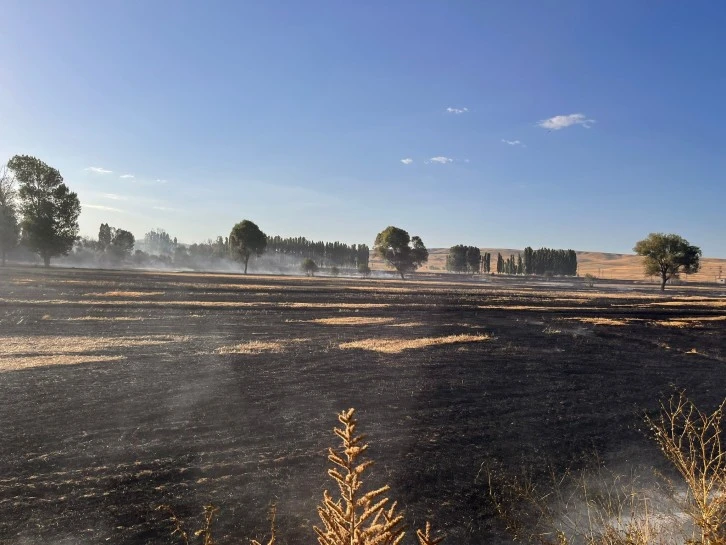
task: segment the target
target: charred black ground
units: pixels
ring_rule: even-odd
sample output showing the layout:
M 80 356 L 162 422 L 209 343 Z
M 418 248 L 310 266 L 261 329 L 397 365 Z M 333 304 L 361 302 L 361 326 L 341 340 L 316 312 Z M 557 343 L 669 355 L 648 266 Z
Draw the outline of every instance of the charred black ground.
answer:
M 222 508 L 216 537 L 226 544 L 265 533 L 267 505 L 276 501 L 281 536 L 288 543 L 314 542 L 315 506 L 327 487 L 325 449 L 335 443 L 331 433 L 337 411 L 356 406 L 362 431 L 368 434 L 374 465 L 372 484 L 388 481 L 414 527 L 430 517 L 451 543 L 479 543 L 499 535 L 477 474 L 483 461 L 499 460 L 511 471 L 526 463 L 540 469 L 549 463 L 561 468 L 588 451 L 622 464 L 659 458 L 641 427 L 643 411 L 656 409 L 659 397 L 676 384 L 707 409 L 726 396 L 726 303 L 723 292 L 698 290 L 660 293 L 537 284 L 408 282 L 98 271 L 21 269 L 0 270 L 0 543 L 171 543 L 168 524 L 153 508 L 170 503 L 184 516 L 195 514 L 210 500 Z M 438 337 L 463 333 L 492 335 L 488 341 L 434 346 L 392 354 L 338 347 L 343 343 L 362 339 Z M 259 353 L 219 354 L 219 349 L 255 340 L 278 348 Z M 337 317 L 391 318 L 390 323 L 334 325 L 311 321 Z

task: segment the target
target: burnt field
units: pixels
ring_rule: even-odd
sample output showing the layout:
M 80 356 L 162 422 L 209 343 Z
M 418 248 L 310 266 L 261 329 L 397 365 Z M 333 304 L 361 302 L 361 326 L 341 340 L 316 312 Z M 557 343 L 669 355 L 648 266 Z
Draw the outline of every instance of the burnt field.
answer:
M 450 283 L 139 272 L 0 268 L 0 543 L 172 543 L 169 523 L 154 507 L 169 503 L 184 517 L 195 515 L 209 501 L 222 508 L 215 534 L 221 543 L 239 543 L 267 532 L 267 505 L 277 502 L 279 535 L 284 543 L 316 542 L 311 527 L 323 489 L 334 486 L 325 475 L 327 446 L 335 444 L 331 431 L 338 411 L 354 406 L 371 446 L 373 484 L 388 482 L 414 528 L 429 517 L 450 543 L 479 543 L 501 535 L 478 473 L 483 463 L 494 460 L 512 472 L 523 466 L 565 468 L 590 452 L 617 466 L 658 463 L 659 455 L 643 429 L 642 415 L 676 384 L 705 408 L 712 408 L 726 393 L 726 296 L 717 290 L 634 291 L 483 282 Z

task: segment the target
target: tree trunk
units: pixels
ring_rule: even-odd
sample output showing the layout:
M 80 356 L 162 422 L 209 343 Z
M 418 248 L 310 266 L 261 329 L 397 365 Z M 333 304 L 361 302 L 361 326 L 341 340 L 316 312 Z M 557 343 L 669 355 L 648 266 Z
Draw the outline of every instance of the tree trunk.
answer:
M 246 276 L 248 267 L 249 256 L 246 256 L 244 262 L 244 273 Z
M 402 280 L 405 280 L 405 277 L 403 272 L 399 271 L 399 275 L 400 274 Z
M 44 266 L 45 268 L 49 268 L 50 266 L 50 260 L 51 260 L 50 256 L 46 255 L 43 255 Z
M 666 286 L 667 278 L 664 274 L 661 279 L 661 291 L 664 291 Z

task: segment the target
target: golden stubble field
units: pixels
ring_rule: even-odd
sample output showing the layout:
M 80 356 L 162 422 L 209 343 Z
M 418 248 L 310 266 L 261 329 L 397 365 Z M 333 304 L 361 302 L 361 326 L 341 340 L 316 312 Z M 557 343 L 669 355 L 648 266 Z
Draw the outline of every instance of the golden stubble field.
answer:
M 612 461 L 655 460 L 653 446 L 638 427 L 644 409 L 652 409 L 673 383 L 686 388 L 701 405 L 714 404 L 726 391 L 726 299 L 720 291 L 677 289 L 663 295 L 645 285 L 595 289 L 508 283 L 339 279 L 213 274 L 9 268 L 0 273 L 0 543 L 37 542 L 170 543 L 167 528 L 153 506 L 169 503 L 188 516 L 209 500 L 220 505 L 219 543 L 237 542 L 259 534 L 269 502 L 277 501 L 279 532 L 287 542 L 313 541 L 309 530 L 324 483 L 325 452 L 336 413 L 354 406 L 370 437 L 378 476 L 389 483 L 414 524 L 431 517 L 450 543 L 474 543 L 501 538 L 477 475 L 483 463 L 494 459 L 513 472 L 525 464 L 541 471 L 547 463 L 561 468 L 586 451 Z

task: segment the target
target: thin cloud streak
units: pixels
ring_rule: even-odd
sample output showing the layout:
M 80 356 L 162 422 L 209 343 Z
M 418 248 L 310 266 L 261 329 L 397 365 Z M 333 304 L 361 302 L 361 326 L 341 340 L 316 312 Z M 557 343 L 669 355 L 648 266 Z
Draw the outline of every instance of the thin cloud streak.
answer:
M 412 158 L 404 158 L 399 161 L 405 165 L 409 165 L 413 163 L 414 162 Z
M 135 177 L 134 175 L 130 174 L 125 174 L 120 176 L 121 179 L 134 179 Z
M 125 210 L 123 210 L 116 208 L 102 205 L 86 204 L 82 204 L 82 208 L 86 208 L 110 212 L 125 213 Z
M 539 121 L 537 125 L 542 128 L 552 131 L 560 130 L 575 125 L 580 125 L 586 128 L 591 128 L 592 124 L 596 123 L 596 120 L 587 118 L 583 113 L 575 113 L 574 114 L 564 115 L 559 115 Z
M 98 174 L 109 174 L 113 172 L 113 171 L 106 169 L 102 167 L 95 167 L 91 166 L 93 167 L 88 167 L 83 170 Z
M 427 162 L 428 163 L 446 164 L 454 162 L 453 161 L 453 159 L 443 156 L 438 156 L 430 158 Z
M 469 111 L 468 108 L 464 107 L 463 108 L 447 107 L 446 110 L 449 113 L 456 114 L 454 115 L 459 115 L 465 113 Z

